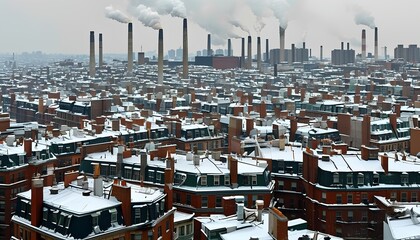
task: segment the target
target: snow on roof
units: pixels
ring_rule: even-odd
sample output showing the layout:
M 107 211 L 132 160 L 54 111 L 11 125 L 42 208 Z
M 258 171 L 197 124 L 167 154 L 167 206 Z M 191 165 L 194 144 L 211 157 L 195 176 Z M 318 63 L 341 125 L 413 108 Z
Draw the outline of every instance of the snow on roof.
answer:
M 195 214 L 194 213 L 188 214 L 190 213 L 186 213 L 176 210 L 174 214 L 174 222 L 175 224 L 181 222 L 191 220 L 193 220 L 193 218 Z

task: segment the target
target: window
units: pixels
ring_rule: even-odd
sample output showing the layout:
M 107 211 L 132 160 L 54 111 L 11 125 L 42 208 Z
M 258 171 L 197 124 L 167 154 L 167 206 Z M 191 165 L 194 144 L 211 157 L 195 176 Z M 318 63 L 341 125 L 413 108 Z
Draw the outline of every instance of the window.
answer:
M 161 180 L 161 178 L 162 174 L 158 172 L 156 174 L 156 182 L 158 182 L 158 184 Z
M 401 174 L 401 184 L 408 184 L 408 174 L 405 172 Z
M 257 176 L 252 176 L 252 185 L 257 185 Z
M 185 226 L 181 226 L 180 229 L 180 236 L 184 236 L 185 234 Z
M 249 185 L 249 177 L 251 176 L 243 176 L 243 185 Z
M 222 206 L 222 197 L 220 196 L 216 196 L 216 202 L 215 200 L 216 204 L 216 208 L 221 208 Z
M 201 175 L 200 179 L 201 178 L 200 182 L 201 180 L 201 185 L 203 186 L 207 186 L 207 176 L 205 175 Z
M 336 203 L 338 204 L 342 204 L 342 195 L 341 194 L 337 194 L 336 197 Z
M 364 211 L 362 213 L 362 221 L 367 221 L 367 213 L 368 212 Z
M 340 237 L 342 236 L 342 231 L 341 227 L 336 227 L 336 235 Z
M 57 210 L 53 211 L 52 210 L 51 217 L 51 221 L 54 225 L 57 224 L 59 211 Z
M 324 219 L 325 221 L 326 216 L 326 212 L 324 209 L 322 212 L 322 219 Z
M 298 174 L 302 174 L 303 164 L 302 163 L 298 163 Z
M 142 240 L 142 234 L 141 233 L 137 233 L 135 234 L 131 234 L 131 240 Z
M 411 202 L 417 202 L 417 192 L 412 192 L 411 195 Z
M 116 165 L 110 165 L 110 176 L 116 176 Z
M 379 174 L 375 173 L 374 172 L 373 179 L 373 185 L 378 185 L 379 183 Z
M 192 224 L 188 224 L 186 227 L 186 234 L 188 235 L 192 233 Z
M 230 184 L 230 175 L 225 175 L 224 178 L 225 186 L 229 186 Z
M 155 172 L 153 170 L 149 170 L 148 173 L 148 179 L 151 181 L 155 180 L 154 179 Z
M 347 197 L 347 202 L 348 204 L 352 204 L 353 202 L 353 194 L 348 194 Z
M 352 185 L 353 183 L 353 175 L 354 174 L 351 173 L 347 174 L 347 183 L 348 185 Z
M 406 202 L 407 200 L 407 192 L 402 192 L 401 195 L 401 202 Z
M 92 225 L 93 227 L 98 226 L 99 222 L 99 218 L 100 212 L 97 212 L 91 215 L 92 217 Z
M 111 223 L 116 223 L 117 221 L 117 212 L 115 208 L 111 209 L 110 208 L 109 212 L 111 216 Z
M 134 219 L 135 223 L 140 223 L 141 221 L 141 208 L 137 206 L 133 207 L 134 209 Z
M 191 196 L 192 195 L 188 194 L 186 196 L 186 203 L 187 205 L 191 205 Z
M 278 180 L 278 188 L 279 190 L 283 190 L 284 186 L 284 181 L 282 180 Z
M 367 204 L 369 202 L 368 198 L 368 194 L 366 193 L 361 193 L 361 198 L 363 203 Z
M 206 196 L 202 196 L 202 208 L 207 208 L 208 206 L 208 197 Z
M 48 221 L 48 209 L 47 208 L 43 208 L 43 221 L 46 222 Z
M 364 174 L 360 173 L 358 175 L 358 185 L 364 185 Z
M 337 211 L 336 214 L 336 219 L 337 221 L 341 221 L 342 220 L 341 211 Z
M 291 182 L 291 189 L 292 191 L 296 191 L 297 189 L 297 183 L 295 182 Z
M 325 204 L 326 200 L 326 193 L 324 192 L 322 192 L 322 202 L 324 202 Z
M 391 192 L 391 193 L 390 197 L 391 201 L 395 201 L 397 197 L 397 193 L 395 192 Z
M 162 228 L 160 225 L 158 228 L 158 237 L 161 237 L 162 235 Z
M 348 222 L 352 222 L 353 220 L 353 211 L 348 211 Z
M 284 162 L 285 161 L 281 160 L 279 161 L 278 162 L 278 172 L 280 173 L 284 173 Z
M 338 173 L 334 173 L 333 176 L 333 182 L 334 184 L 338 184 L 339 182 L 339 174 Z
M 217 186 L 220 184 L 220 179 L 219 175 L 215 175 L 214 178 L 214 185 Z

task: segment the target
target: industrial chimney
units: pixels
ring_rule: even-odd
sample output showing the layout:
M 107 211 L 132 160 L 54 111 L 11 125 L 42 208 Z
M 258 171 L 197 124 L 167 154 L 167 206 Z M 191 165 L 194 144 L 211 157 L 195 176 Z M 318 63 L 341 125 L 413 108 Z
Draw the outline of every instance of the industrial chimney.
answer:
M 296 61 L 295 56 L 295 44 L 292 44 L 291 47 L 291 51 L 292 59 L 291 63 L 292 61 L 292 64 Z
M 99 36 L 99 67 L 102 67 L 103 65 L 103 48 L 102 33 L 100 33 Z
M 374 52 L 375 60 L 378 60 L 378 29 L 379 28 L 375 27 L 374 45 Z
M 248 54 L 247 58 L 248 56 L 247 61 L 247 68 L 250 69 L 252 68 L 252 40 L 251 36 L 248 36 L 248 50 L 247 54 Z
M 90 54 L 89 71 L 89 76 L 91 77 L 95 77 L 96 72 L 95 67 L 96 63 L 95 62 L 95 42 L 94 31 L 90 31 Z
M 211 43 L 211 34 L 208 34 L 207 43 L 207 54 L 208 56 L 212 56 Z
M 261 60 L 262 62 L 261 57 L 261 38 L 259 37 L 257 37 L 257 67 L 258 71 L 261 71 Z
M 133 69 L 133 38 L 132 23 L 128 23 L 128 56 L 127 69 L 127 73 L 130 74 L 132 73 Z
M 228 39 L 228 51 L 227 56 L 232 56 L 232 52 L 231 39 Z
M 363 60 L 366 59 L 366 31 L 364 28 L 362 31 L 362 58 Z
M 284 62 L 285 60 L 285 28 L 284 28 L 280 26 L 279 30 L 280 34 L 280 62 Z
M 162 85 L 163 83 L 163 29 L 159 29 L 158 42 L 158 85 Z
M 324 60 L 323 59 L 323 47 L 321 44 L 320 49 L 320 61 Z
M 265 58 L 266 56 L 265 61 L 267 63 L 269 63 L 269 39 L 266 39 L 266 54 Z
M 188 33 L 187 20 L 185 17 L 183 20 L 183 77 L 184 79 L 188 79 L 189 75 L 188 77 Z
M 245 38 L 242 38 L 241 54 L 241 67 L 244 68 L 245 68 Z

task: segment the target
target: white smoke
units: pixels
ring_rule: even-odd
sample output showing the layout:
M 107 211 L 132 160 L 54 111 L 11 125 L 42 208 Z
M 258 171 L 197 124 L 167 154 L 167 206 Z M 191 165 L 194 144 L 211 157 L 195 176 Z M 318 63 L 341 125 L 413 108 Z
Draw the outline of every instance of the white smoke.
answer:
M 261 35 L 260 34 L 262 30 L 265 26 L 266 25 L 262 19 L 261 17 L 257 17 L 257 20 L 254 26 L 254 28 L 257 33 L 257 35 Z
M 161 29 L 160 16 L 157 12 L 153 11 L 152 9 L 141 4 L 139 4 L 133 11 L 134 14 L 140 22 L 142 22 L 145 26 L 150 27 L 156 30 Z
M 239 22 L 240 21 L 235 20 L 231 19 L 233 20 L 230 20 L 230 23 L 234 26 L 239 28 L 243 31 L 247 33 L 249 35 L 251 35 L 250 30 L 244 25 Z
M 130 7 L 136 7 L 139 5 L 144 5 L 151 8 L 152 9 L 161 15 L 170 15 L 174 17 L 186 18 L 187 14 L 186 15 L 186 10 L 184 2 L 180 0 L 130 0 Z
M 370 27 L 371 29 L 375 28 L 375 20 L 373 16 L 370 13 L 358 6 L 354 6 L 355 16 L 354 15 L 354 20 L 357 25 L 364 25 Z
M 105 7 L 105 15 L 106 17 L 117 21 L 121 23 L 127 23 L 131 22 L 130 18 L 120 11 L 121 10 L 115 9 L 112 5 Z
M 280 26 L 285 29 L 287 28 L 289 19 L 289 11 L 291 7 L 295 1 L 293 0 L 271 0 L 271 8 L 275 17 L 278 19 L 279 23 Z

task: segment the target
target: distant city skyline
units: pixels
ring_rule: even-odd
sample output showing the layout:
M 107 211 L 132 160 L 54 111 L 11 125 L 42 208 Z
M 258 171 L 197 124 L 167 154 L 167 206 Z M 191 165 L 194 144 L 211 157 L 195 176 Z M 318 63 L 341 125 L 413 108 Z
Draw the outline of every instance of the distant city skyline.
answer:
M 0 25 L 1 36 L 0 41 L 0 53 L 14 53 L 41 51 L 45 53 L 88 54 L 89 50 L 89 31 L 94 30 L 97 43 L 99 33 L 103 33 L 104 43 L 104 54 L 111 53 L 125 53 L 127 49 L 127 25 L 110 19 L 105 16 L 105 8 L 111 5 L 131 17 L 133 23 L 134 39 L 134 51 L 157 51 L 157 31 L 145 26 L 130 14 L 128 7 L 130 2 L 136 2 L 136 0 L 78 0 L 68 1 L 46 0 L 2 0 L 0 4 L 2 10 Z M 307 48 L 312 48 L 312 55 L 319 56 L 319 46 L 324 45 L 324 56 L 329 57 L 331 49 L 340 48 L 340 42 L 350 42 L 350 47 L 360 54 L 361 42 L 361 29 L 367 29 L 367 52 L 373 52 L 373 39 L 374 31 L 368 27 L 356 24 L 355 19 L 357 15 L 368 18 L 372 17 L 379 29 L 379 54 L 382 58 L 385 45 L 388 49 L 388 54 L 392 56 L 394 48 L 399 44 L 420 44 L 420 31 L 416 30 L 420 18 L 417 13 L 420 2 L 405 0 L 400 1 L 386 0 L 361 1 L 357 0 L 289 0 L 290 6 L 287 11 L 289 20 L 286 32 L 286 49 L 293 43 L 299 48 L 305 40 Z M 170 49 L 177 49 L 182 46 L 182 19 L 166 15 L 160 16 L 165 38 L 165 54 Z M 254 39 L 253 44 L 254 52 L 256 48 L 257 26 L 257 18 L 250 8 L 252 0 L 224 0 L 235 5 L 234 19 L 249 29 Z M 206 48 L 207 31 L 197 24 L 196 17 L 188 11 L 190 5 L 186 4 L 189 24 L 189 53 L 193 54 Z M 274 16 L 267 14 L 261 20 L 266 24 L 259 35 L 264 39 L 270 39 L 270 48 L 279 48 L 279 36 L 278 32 L 279 22 Z M 232 39 L 234 55 L 240 55 L 240 39 Z M 203 4 L 204 12 L 212 3 L 208 1 L 200 0 L 194 0 L 196 5 Z M 247 33 L 234 27 L 234 34 L 245 38 Z M 213 49 L 227 49 L 227 43 L 212 46 Z M 219 5 L 216 11 L 223 15 L 224 10 Z M 265 52 L 265 41 L 263 42 L 263 52 Z M 193 0 L 184 0 L 187 4 Z M 220 21 L 216 15 L 214 21 Z M 137 2 L 151 2 L 137 0 Z M 219 0 L 213 4 L 219 4 Z

